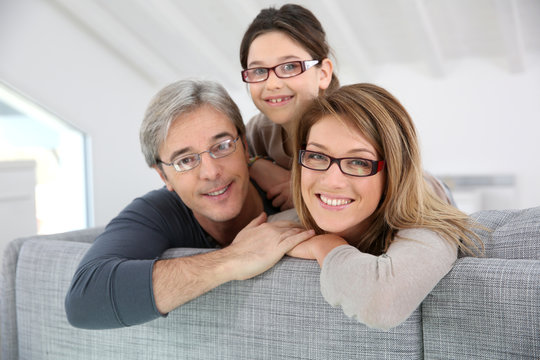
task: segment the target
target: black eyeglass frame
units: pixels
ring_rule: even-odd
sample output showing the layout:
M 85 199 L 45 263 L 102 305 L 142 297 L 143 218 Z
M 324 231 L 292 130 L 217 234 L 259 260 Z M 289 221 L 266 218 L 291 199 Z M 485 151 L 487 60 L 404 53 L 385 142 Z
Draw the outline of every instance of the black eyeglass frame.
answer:
M 314 60 L 308 60 L 288 61 L 277 65 L 273 67 L 257 67 L 246 69 L 241 71 L 242 80 L 247 83 L 256 83 L 266 81 L 269 77 L 271 69 L 277 77 L 282 79 L 287 78 L 291 78 L 297 76 L 301 74 L 312 67 L 320 63 L 320 60 L 312 59 Z M 301 67 L 301 71 L 296 74 L 288 76 L 281 76 L 274 70 L 279 67 L 288 64 L 292 63 L 300 63 Z M 247 81 L 247 72 L 257 69 L 266 69 L 266 77 L 263 79 L 255 81 Z
M 373 160 L 356 157 L 335 158 L 326 154 L 320 152 L 305 150 L 299 150 L 298 163 L 302 166 L 308 169 L 315 171 L 326 171 L 333 165 L 331 164 L 337 163 L 338 167 L 343 174 L 356 177 L 367 177 L 372 176 L 383 170 L 385 165 L 385 160 Z M 371 163 L 371 173 L 363 175 L 351 174 L 344 171 L 341 166 L 341 160 L 351 160 L 355 159 Z M 331 159 L 326 169 L 318 169 L 310 167 L 303 163 L 303 158 L 306 153 L 319 154 Z
M 201 155 L 207 152 L 213 159 L 217 159 L 226 157 L 233 154 L 236 150 L 236 144 L 239 139 L 240 141 L 240 136 L 238 136 L 234 139 L 229 139 L 221 141 L 213 145 L 208 149 L 199 153 L 193 153 L 182 155 L 181 157 L 170 163 L 167 163 L 160 160 L 158 162 L 164 165 L 168 166 L 172 166 L 176 171 L 180 173 L 184 173 L 194 169 L 200 165 L 202 160 Z M 181 169 L 179 165 L 175 162 L 188 156 L 192 156 L 197 155 L 197 161 L 198 161 L 197 165 L 189 169 L 185 170 Z M 225 155 L 221 156 L 217 156 L 213 153 L 211 149 L 222 144 L 227 142 L 231 142 L 234 146 L 233 150 Z

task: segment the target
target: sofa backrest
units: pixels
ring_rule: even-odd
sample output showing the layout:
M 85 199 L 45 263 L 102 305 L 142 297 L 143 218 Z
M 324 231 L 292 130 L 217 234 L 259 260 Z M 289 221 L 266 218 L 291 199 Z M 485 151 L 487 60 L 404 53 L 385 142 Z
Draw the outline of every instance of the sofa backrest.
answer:
M 485 258 L 461 257 L 450 271 L 427 297 L 422 304 L 424 344 L 425 358 L 430 359 L 455 359 L 478 358 L 484 354 L 488 359 L 540 359 L 540 207 L 520 210 L 481 211 L 472 215 L 483 225 L 490 228 L 490 232 L 480 231 L 485 247 Z
M 67 322 L 64 307 L 64 298 L 75 269 L 90 244 L 53 240 L 31 239 L 22 245 L 18 259 L 15 289 L 16 297 L 18 340 L 18 351 L 20 358 L 39 359 L 127 359 L 171 358 L 188 359 L 348 359 L 356 358 L 422 359 L 421 312 L 417 309 L 405 323 L 388 332 L 371 329 L 344 315 L 341 309 L 333 308 L 322 298 L 319 288 L 319 272 L 317 262 L 286 257 L 269 271 L 253 279 L 229 282 L 171 312 L 167 317 L 129 328 L 99 331 L 75 329 Z M 202 250 L 188 249 L 171 249 L 164 256 L 169 257 L 186 256 Z

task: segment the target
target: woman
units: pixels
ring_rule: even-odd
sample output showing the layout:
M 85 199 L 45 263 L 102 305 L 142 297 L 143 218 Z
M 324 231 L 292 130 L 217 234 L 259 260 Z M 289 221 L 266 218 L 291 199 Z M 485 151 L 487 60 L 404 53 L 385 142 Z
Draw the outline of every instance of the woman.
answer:
M 313 98 L 338 88 L 339 84 L 330 55 L 330 48 L 326 39 L 326 34 L 321 24 L 311 11 L 301 6 L 293 4 L 286 4 L 279 8 L 272 7 L 261 10 L 245 32 L 240 46 L 240 60 L 242 68 L 242 78 L 248 85 L 252 100 L 261 113 L 252 118 L 245 128 L 251 156 L 250 175 L 273 201 L 273 205 L 283 210 L 292 207 L 290 176 L 293 153 L 293 141 L 292 132 L 299 118 Z M 442 199 L 451 202 L 440 182 L 429 174 L 425 174 L 428 181 Z
M 298 124 L 295 134 L 295 162 L 293 166 L 293 196 L 298 215 L 303 224 L 321 234 L 297 246 L 289 255 L 317 260 L 321 267 L 321 289 L 324 297 L 331 305 L 341 305 L 345 313 L 372 327 L 386 329 L 396 326 L 406 320 L 438 282 L 451 268 L 457 257 L 457 249 L 472 253 L 479 249 L 479 240 L 472 230 L 473 224 L 470 218 L 438 197 L 427 184 L 423 176 L 419 147 L 414 126 L 407 112 L 395 98 L 382 88 L 369 84 L 356 84 L 343 87 L 312 102 Z

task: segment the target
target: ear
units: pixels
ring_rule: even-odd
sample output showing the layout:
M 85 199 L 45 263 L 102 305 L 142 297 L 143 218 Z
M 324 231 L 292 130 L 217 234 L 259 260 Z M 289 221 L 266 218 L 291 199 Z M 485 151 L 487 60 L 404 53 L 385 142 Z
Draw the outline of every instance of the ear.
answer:
M 159 175 L 162 180 L 165 184 L 168 190 L 172 192 L 174 190 L 166 175 L 161 168 L 157 165 L 153 165 L 152 167 L 154 168 Z
M 332 79 L 333 69 L 333 64 L 331 60 L 327 58 L 326 58 L 322 60 L 322 62 L 320 68 L 319 89 L 324 90 L 328 88 Z

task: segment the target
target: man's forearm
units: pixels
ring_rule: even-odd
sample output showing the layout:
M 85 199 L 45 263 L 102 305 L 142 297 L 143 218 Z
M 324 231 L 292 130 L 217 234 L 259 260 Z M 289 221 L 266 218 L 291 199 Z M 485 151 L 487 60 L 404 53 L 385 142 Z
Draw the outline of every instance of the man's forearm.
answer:
M 232 280 L 232 272 L 226 270 L 229 259 L 224 252 L 225 248 L 207 253 L 186 257 L 163 260 L 158 260 L 154 265 L 152 277 L 154 297 L 156 306 L 160 313 L 165 314 L 193 299 L 207 292 L 220 285 Z

